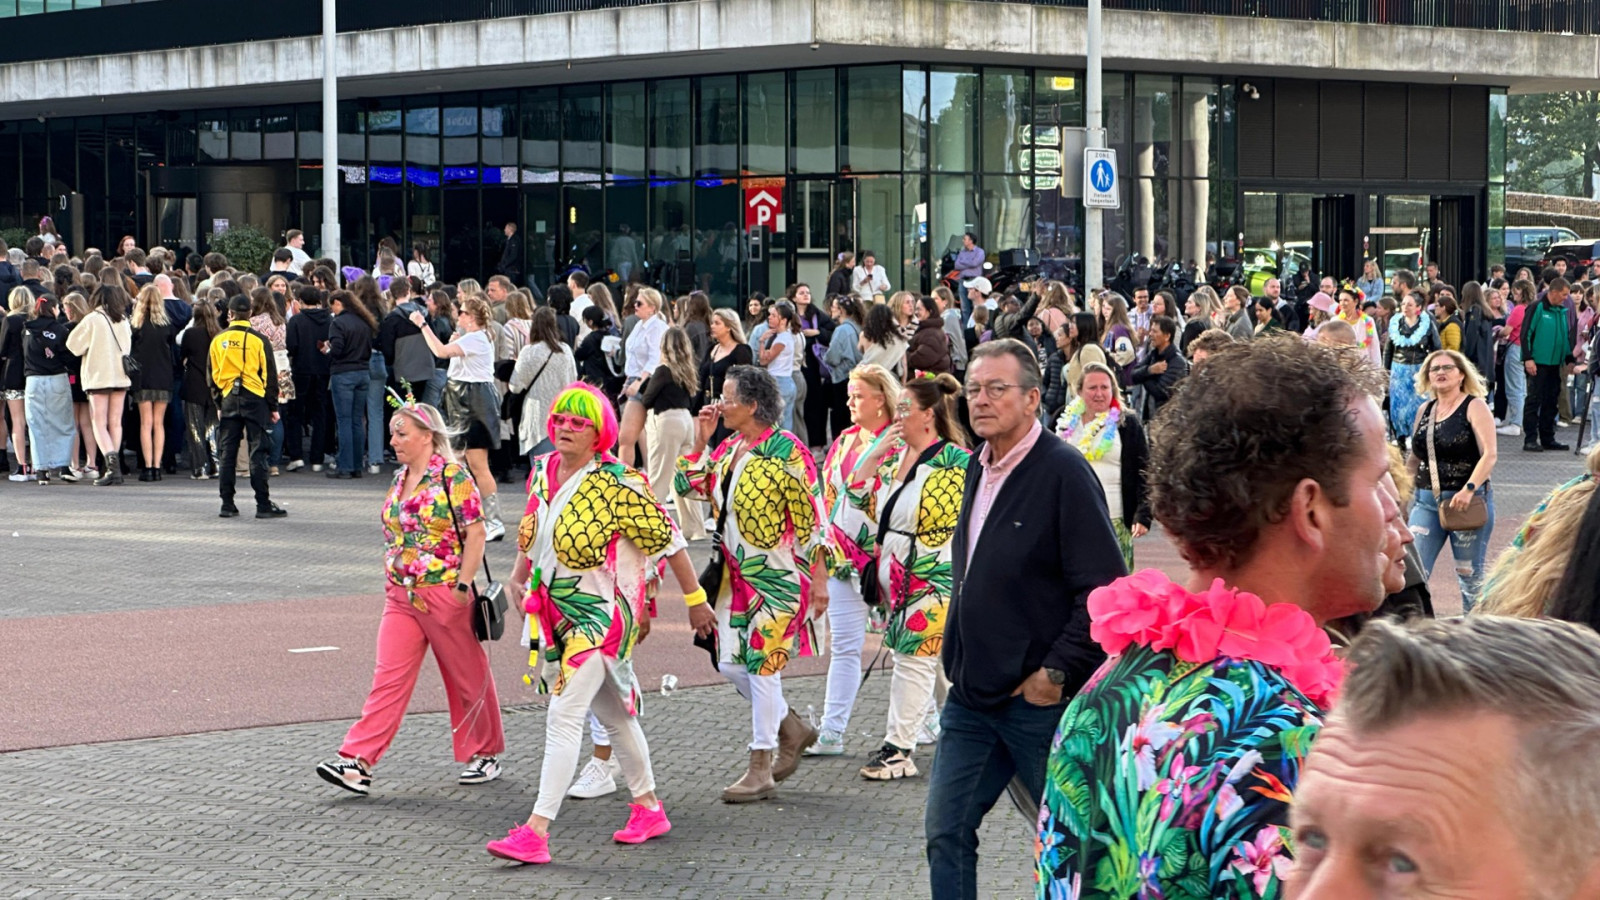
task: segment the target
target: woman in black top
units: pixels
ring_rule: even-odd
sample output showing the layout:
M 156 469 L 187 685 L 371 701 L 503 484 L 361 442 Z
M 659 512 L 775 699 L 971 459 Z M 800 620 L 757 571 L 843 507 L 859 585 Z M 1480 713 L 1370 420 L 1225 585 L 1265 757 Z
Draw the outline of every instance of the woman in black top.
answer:
M 608 358 L 607 339 L 614 338 L 613 345 L 620 350 L 621 332 L 609 318 L 606 311 L 596 305 L 585 308 L 582 314 L 585 323 L 590 330 L 574 351 L 580 380 L 601 390 L 616 406 L 624 380 L 620 365 L 613 366 Z
M 74 415 L 67 364 L 72 355 L 66 348 L 67 322 L 57 317 L 58 305 L 54 296 L 46 295 L 37 300 L 32 308 L 34 316 L 26 322 L 25 363 L 26 420 L 32 464 L 39 485 L 48 485 L 52 476 L 69 466 L 76 434 Z
M 835 327 L 833 320 L 813 299 L 809 286 L 802 284 L 790 286 L 788 299 L 794 304 L 800 329 L 805 341 L 802 372 L 795 372 L 798 387 L 802 379 L 805 387 L 797 396 L 796 419 L 804 414 L 805 436 L 812 446 L 828 446 L 829 394 L 825 389 L 821 360 L 832 338 Z
M 32 472 L 28 462 L 25 420 L 25 362 L 22 343 L 28 311 L 34 304 L 34 296 L 25 286 L 13 289 L 8 297 L 9 313 L 0 324 L 0 388 L 11 417 L 12 429 L 11 435 L 15 448 L 17 465 L 9 480 L 17 482 L 31 480 Z M 4 463 L 4 442 L 6 435 L 5 423 L 0 420 L 0 464 Z
M 686 540 L 699 540 L 706 537 L 700 505 L 691 498 L 678 497 L 672 487 L 678 459 L 692 450 L 694 438 L 694 421 L 690 412 L 699 379 L 691 342 L 685 329 L 674 325 L 663 334 L 661 363 L 650 376 L 638 395 L 648 414 L 646 425 L 646 443 L 648 450 L 648 478 L 658 502 L 666 506 L 670 497 L 677 505 L 676 519 Z
M 738 318 L 731 310 L 720 309 L 713 312 L 709 329 L 710 346 L 700 365 L 699 378 L 700 389 L 697 398 L 697 407 L 714 402 L 722 395 L 723 384 L 728 371 L 732 366 L 754 364 L 754 354 L 746 339 L 746 333 Z M 731 432 L 720 420 L 709 445 L 716 446 Z
M 1408 466 L 1415 477 L 1416 491 L 1409 521 L 1422 564 L 1430 572 L 1447 539 L 1450 543 L 1462 594 L 1463 612 L 1469 612 L 1481 593 L 1488 545 L 1494 525 L 1494 504 L 1489 482 L 1497 457 L 1493 415 L 1484 398 L 1487 389 L 1481 377 L 1464 355 L 1454 350 L 1438 350 L 1427 356 L 1417 377 L 1417 390 L 1427 400 L 1419 411 L 1413 432 Z M 1447 503 L 1456 510 L 1465 510 L 1476 496 L 1486 503 L 1488 518 L 1482 527 L 1469 531 L 1444 531 L 1439 518 L 1440 504 Z
M 349 291 L 340 290 L 333 293 L 330 304 L 334 317 L 330 326 L 329 350 L 330 362 L 330 386 L 337 426 L 337 467 L 326 474 L 331 478 L 360 477 L 362 456 L 366 441 L 370 356 L 377 325 L 375 316 L 356 295 Z
M 173 369 L 174 330 L 165 312 L 165 303 L 160 290 L 152 285 L 145 285 L 137 296 L 131 318 L 132 332 L 132 356 L 139 362 L 139 370 L 134 379 L 133 394 L 139 413 L 140 428 L 139 441 L 143 468 L 139 477 L 140 482 L 161 481 L 161 463 L 165 442 L 165 412 L 171 397 L 171 381 Z
M 191 480 L 206 480 L 217 475 L 215 440 L 218 414 L 210 379 L 209 352 L 212 340 L 221 330 L 214 305 L 208 303 L 195 304 L 193 320 L 180 337 L 178 354 L 182 367 L 181 400 L 184 404 L 188 456 L 192 471 Z M 294 318 L 305 315 L 304 310 Z

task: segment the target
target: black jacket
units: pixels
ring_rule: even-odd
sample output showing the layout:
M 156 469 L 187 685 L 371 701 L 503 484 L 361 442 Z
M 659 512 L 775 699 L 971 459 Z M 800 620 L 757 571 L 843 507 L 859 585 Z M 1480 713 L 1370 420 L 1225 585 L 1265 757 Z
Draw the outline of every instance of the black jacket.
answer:
M 521 243 L 520 234 L 515 234 L 505 240 L 501 258 L 495 272 L 506 276 L 514 281 L 521 277 Z
M 183 402 L 203 405 L 214 402 L 211 380 L 209 352 L 212 340 L 201 327 L 191 327 L 181 335 L 178 350 L 178 358 L 182 368 L 182 379 L 181 398 Z
M 25 386 L 25 362 L 23 350 L 23 336 L 27 319 L 25 313 L 16 313 L 4 317 L 0 324 L 0 389 L 21 391 Z
M 1154 520 L 1149 508 L 1146 475 L 1149 459 L 1149 449 L 1144 427 L 1139 416 L 1131 411 L 1125 410 L 1118 427 L 1121 450 L 1120 454 L 1122 517 L 1124 526 L 1130 529 L 1136 523 L 1149 527 Z
M 586 383 L 602 389 L 604 393 L 613 396 L 620 390 L 624 379 L 620 374 L 613 375 L 608 366 L 601 344 L 606 335 L 621 335 L 614 326 L 607 330 L 591 330 L 579 344 L 573 353 L 578 365 L 579 378 Z
M 39 279 L 29 279 L 22 282 L 21 286 L 27 287 L 36 299 L 48 295 L 52 295 L 50 288 L 45 286 Z
M 143 325 L 132 330 L 132 354 L 139 363 L 140 371 L 134 379 L 133 390 L 157 390 L 170 391 L 173 379 L 174 363 L 174 330 L 171 324 L 158 324 L 147 320 Z
M 8 261 L 0 258 L 0 297 L 9 298 L 10 293 L 14 288 L 22 285 L 22 279 L 17 269 Z
M 409 320 L 410 313 L 414 311 L 423 312 L 426 318 L 426 309 L 413 298 L 397 306 L 386 315 L 379 325 L 378 346 L 385 360 L 387 368 L 390 372 L 390 384 L 398 384 L 392 373 L 395 367 L 396 342 L 403 337 L 420 334 L 421 330 Z
M 1169 400 L 1178 382 L 1189 373 L 1189 361 L 1179 352 L 1174 340 L 1163 352 L 1154 352 L 1132 370 L 1131 376 L 1132 384 L 1143 386 L 1149 401 L 1149 410 L 1152 416 Z M 1164 362 L 1168 365 L 1163 373 L 1153 374 L 1148 369 L 1157 362 Z
M 69 361 L 72 355 L 65 347 L 69 330 L 64 319 L 37 318 L 26 323 L 25 360 L 25 375 L 29 377 L 67 374 Z
M 357 314 L 348 310 L 334 317 L 330 329 L 330 344 L 329 365 L 330 375 L 354 371 L 368 371 L 374 336 L 364 320 Z
M 994 500 L 968 567 L 969 517 L 982 476 L 980 453 L 974 453 L 967 468 L 961 514 L 953 539 L 952 599 L 949 607 L 942 660 L 951 683 L 951 697 L 971 709 L 986 710 L 1004 705 L 1022 682 L 1042 666 L 1066 671 L 1063 700 L 1077 692 L 1106 656 L 1090 637 L 1086 602 L 1089 592 L 1126 574 L 1099 481 L 1082 455 L 1046 431 L 1007 478 Z
M 285 335 L 285 346 L 290 358 L 291 371 L 296 374 L 326 379 L 330 373 L 329 356 L 321 351 L 321 344 L 330 340 L 330 311 L 321 307 L 309 307 L 302 309 L 288 320 Z

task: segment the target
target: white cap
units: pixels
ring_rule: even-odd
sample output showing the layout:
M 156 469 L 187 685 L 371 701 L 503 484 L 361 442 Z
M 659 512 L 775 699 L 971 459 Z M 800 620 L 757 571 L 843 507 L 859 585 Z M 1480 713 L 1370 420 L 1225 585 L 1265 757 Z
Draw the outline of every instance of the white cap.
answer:
M 968 281 L 966 286 L 970 289 L 974 289 L 986 296 L 991 293 L 993 289 L 991 283 L 986 277 L 978 276 Z

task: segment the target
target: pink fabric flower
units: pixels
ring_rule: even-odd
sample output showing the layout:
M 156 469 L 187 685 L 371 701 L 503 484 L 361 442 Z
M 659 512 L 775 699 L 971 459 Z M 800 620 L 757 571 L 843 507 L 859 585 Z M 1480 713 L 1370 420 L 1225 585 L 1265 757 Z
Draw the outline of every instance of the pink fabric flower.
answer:
M 1267 825 L 1259 830 L 1254 840 L 1240 843 L 1235 849 L 1236 859 L 1230 864 L 1235 870 L 1250 877 L 1256 895 L 1264 895 L 1269 884 L 1275 879 L 1280 879 L 1286 876 L 1292 865 L 1284 846 L 1277 826 Z

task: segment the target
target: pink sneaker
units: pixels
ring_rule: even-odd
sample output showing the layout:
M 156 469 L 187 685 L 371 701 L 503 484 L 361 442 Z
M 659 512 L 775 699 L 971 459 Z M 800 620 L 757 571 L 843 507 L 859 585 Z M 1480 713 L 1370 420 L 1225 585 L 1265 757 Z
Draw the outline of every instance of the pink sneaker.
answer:
M 486 849 L 489 854 L 499 858 L 530 864 L 542 864 L 551 862 L 552 858 L 548 849 L 548 836 L 540 836 L 526 825 L 518 825 L 509 830 L 506 838 L 488 842 Z
M 630 803 L 630 816 L 625 828 L 614 833 L 614 841 L 630 844 L 640 844 L 652 838 L 661 836 L 669 832 L 672 826 L 661 805 L 654 809 L 649 809 L 640 804 Z

